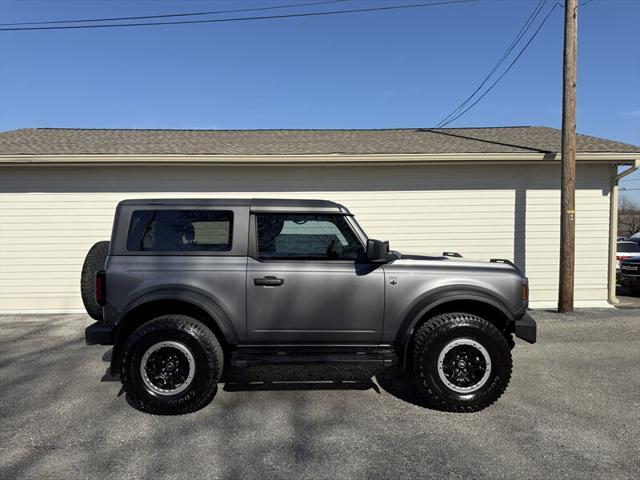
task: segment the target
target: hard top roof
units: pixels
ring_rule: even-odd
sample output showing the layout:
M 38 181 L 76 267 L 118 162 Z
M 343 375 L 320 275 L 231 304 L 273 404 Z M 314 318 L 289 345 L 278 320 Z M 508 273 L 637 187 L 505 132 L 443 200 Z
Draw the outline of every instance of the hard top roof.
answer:
M 332 213 L 350 214 L 347 208 L 337 203 L 325 200 L 305 199 L 271 199 L 263 198 L 243 199 L 213 198 L 186 198 L 184 199 L 134 199 L 121 201 L 119 205 L 126 206 L 149 206 L 153 205 L 172 206 L 202 206 L 213 207 L 217 206 L 238 207 L 249 207 L 252 212 L 299 212 Z

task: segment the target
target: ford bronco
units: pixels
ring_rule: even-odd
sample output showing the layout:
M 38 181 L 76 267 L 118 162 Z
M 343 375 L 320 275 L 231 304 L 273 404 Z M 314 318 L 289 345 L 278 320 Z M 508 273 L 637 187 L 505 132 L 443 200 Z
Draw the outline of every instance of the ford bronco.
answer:
M 396 366 L 410 373 L 429 404 L 446 411 L 463 412 L 477 411 L 495 402 L 505 390 L 512 374 L 513 335 L 533 344 L 536 339 L 536 324 L 528 315 L 528 279 L 509 260 L 467 261 L 451 255 L 433 256 L 406 255 L 389 249 L 389 243 L 368 238 L 348 209 L 331 201 L 254 199 L 183 199 L 179 200 L 129 200 L 121 202 L 116 209 L 111 241 L 96 243 L 87 256 L 82 275 L 83 297 L 88 313 L 98 321 L 86 329 L 87 344 L 113 345 L 110 370 L 119 377 L 131 403 L 143 411 L 161 414 L 187 413 L 203 407 L 214 397 L 224 365 L 245 366 L 260 364 L 363 364 L 384 367 Z

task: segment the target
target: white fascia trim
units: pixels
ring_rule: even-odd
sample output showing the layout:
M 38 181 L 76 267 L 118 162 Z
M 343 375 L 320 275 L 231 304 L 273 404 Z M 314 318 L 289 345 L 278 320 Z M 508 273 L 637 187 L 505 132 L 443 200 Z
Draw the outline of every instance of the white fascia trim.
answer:
M 108 165 L 127 164 L 125 165 L 170 164 L 183 165 L 187 164 L 248 165 L 327 164 L 380 164 L 391 163 L 396 164 L 447 163 L 522 163 L 531 162 L 559 163 L 561 154 L 523 153 L 497 153 L 493 154 L 477 153 L 456 153 L 454 154 L 377 154 L 355 155 L 334 154 L 328 155 L 0 155 L 0 165 L 91 165 L 95 164 Z M 629 164 L 636 162 L 640 157 L 640 153 L 578 153 L 576 159 L 581 162 L 599 162 Z

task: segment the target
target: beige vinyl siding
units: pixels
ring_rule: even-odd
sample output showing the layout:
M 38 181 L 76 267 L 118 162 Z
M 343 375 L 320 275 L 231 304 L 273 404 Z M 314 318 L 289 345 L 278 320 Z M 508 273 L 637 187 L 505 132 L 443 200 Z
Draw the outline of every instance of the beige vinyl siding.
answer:
M 440 253 L 446 250 L 459 252 L 466 257 L 484 259 L 495 257 L 514 259 L 530 277 L 532 306 L 555 305 L 557 291 L 559 224 L 559 168 L 554 165 L 508 165 L 374 166 L 229 167 L 199 166 L 3 167 L 0 173 L 0 311 L 83 311 L 79 290 L 80 269 L 86 252 L 94 242 L 109 238 L 116 204 L 126 198 L 231 197 L 321 198 L 340 202 L 351 210 L 371 237 L 390 240 L 392 248 L 411 253 Z M 577 257 L 576 300 L 585 305 L 605 305 L 607 288 L 608 191 L 602 189 L 608 184 L 611 168 L 603 164 L 579 167 L 577 202 Z

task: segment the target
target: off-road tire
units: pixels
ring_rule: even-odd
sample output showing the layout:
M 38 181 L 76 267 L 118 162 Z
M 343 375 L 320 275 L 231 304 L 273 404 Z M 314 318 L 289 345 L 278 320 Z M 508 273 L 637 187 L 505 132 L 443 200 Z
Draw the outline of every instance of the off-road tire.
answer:
M 144 324 L 134 331 L 126 341 L 122 350 L 121 379 L 129 404 L 144 412 L 163 415 L 186 414 L 202 408 L 212 400 L 217 390 L 217 384 L 222 374 L 224 361 L 223 350 L 216 336 L 209 328 L 199 321 L 184 315 L 168 314 L 156 318 Z M 195 376 L 186 390 L 171 396 L 157 395 L 145 385 L 140 370 L 142 358 L 148 347 L 162 341 L 175 341 L 184 345 L 192 352 L 195 362 Z
M 81 297 L 85 308 L 88 314 L 94 319 L 99 321 L 103 319 L 102 310 L 102 306 L 97 303 L 95 296 L 95 278 L 97 272 L 105 269 L 105 264 L 109 249 L 110 241 L 101 241 L 96 243 L 91 247 L 86 256 L 83 265 L 81 275 Z
M 493 404 L 504 392 L 511 378 L 512 368 L 511 348 L 504 334 L 495 326 L 484 319 L 473 314 L 461 313 L 447 313 L 435 316 L 419 327 L 413 336 L 411 354 L 412 372 L 420 390 L 430 405 L 439 410 L 454 412 L 473 412 L 481 410 Z M 441 379 L 437 368 L 438 357 L 448 343 L 457 338 L 466 338 L 477 342 L 487 350 L 491 360 L 491 372 L 486 383 L 477 390 L 470 393 L 460 393 L 450 389 Z

